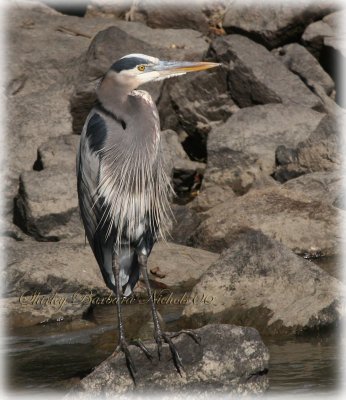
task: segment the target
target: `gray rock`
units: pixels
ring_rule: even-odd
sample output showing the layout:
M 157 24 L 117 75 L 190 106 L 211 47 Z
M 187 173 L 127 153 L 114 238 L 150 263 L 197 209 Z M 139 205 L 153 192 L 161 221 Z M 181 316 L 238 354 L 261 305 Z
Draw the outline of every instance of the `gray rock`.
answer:
M 111 294 L 104 283 L 101 273 L 88 243 L 84 244 L 64 242 L 53 243 L 28 241 L 20 242 L 11 239 L 7 239 L 5 246 L 7 250 L 7 267 L 5 272 L 6 284 L 4 291 L 5 297 L 14 297 L 23 295 L 27 292 L 43 294 L 52 293 L 75 293 L 80 291 L 89 295 L 92 290 L 95 294 L 106 295 Z M 159 242 L 155 244 L 148 263 L 149 277 L 154 289 L 167 289 L 171 291 L 182 291 L 191 289 L 201 276 L 216 259 L 218 255 L 207 251 L 172 243 Z M 144 284 L 140 284 L 137 293 L 146 293 Z
M 208 161 L 205 181 L 220 186 L 232 188 L 234 192 L 241 194 L 246 192 L 259 181 L 266 179 L 265 185 L 271 184 L 267 181 L 275 169 L 275 150 L 280 145 L 297 145 L 301 141 L 308 138 L 316 128 L 324 115 L 308 108 L 291 105 L 275 104 L 269 104 L 244 108 L 240 110 L 223 124 L 212 128 L 208 138 Z
M 7 151 L 4 155 L 4 161 L 8 167 L 8 173 L 11 178 L 18 178 L 20 172 L 32 170 L 37 154 L 38 147 L 50 138 L 66 135 L 72 133 L 72 119 L 69 109 L 69 97 L 71 90 L 61 85 L 55 85 L 50 87 L 43 92 L 39 91 L 25 95 L 19 95 L 9 98 L 7 103 L 8 109 L 8 117 L 10 122 L 8 132 Z
M 223 22 L 223 26 L 227 33 L 241 33 L 250 37 L 263 44 L 270 49 L 299 39 L 306 26 L 311 22 L 322 17 L 336 9 L 336 2 L 328 1 L 320 2 L 306 1 L 302 3 L 291 4 L 284 1 L 278 1 L 274 3 L 268 4 L 260 2 L 256 4 L 252 3 L 244 3 L 241 1 L 233 1 L 227 10 Z
M 187 28 L 196 30 L 208 34 L 210 29 L 217 26 L 221 23 L 225 10 L 226 0 L 208 1 L 204 0 L 190 4 L 177 4 L 169 0 L 163 0 L 158 3 L 148 0 L 140 0 L 133 3 L 131 8 L 126 16 L 129 21 L 139 21 L 144 23 L 153 28 L 167 28 L 182 29 Z
M 9 65 L 7 79 L 7 89 L 8 99 L 7 104 L 8 120 L 12 122 L 8 125 L 6 161 L 11 176 L 17 178 L 20 172 L 31 169 L 36 158 L 37 148 L 49 138 L 72 133 L 72 120 L 69 108 L 69 98 L 77 79 L 83 53 L 87 50 L 90 40 L 98 31 L 107 27 L 110 23 L 101 18 L 86 21 L 82 18 L 63 15 L 46 6 L 32 1 L 28 7 L 11 7 L 7 15 L 7 34 L 8 48 L 7 61 Z M 16 154 L 16 158 L 10 155 Z
M 88 293 L 92 290 L 100 294 L 108 294 L 110 293 L 104 284 L 101 273 L 89 245 L 64 243 L 26 242 L 11 241 L 6 243 L 7 255 L 7 266 L 5 271 L 6 285 L 4 288 L 4 296 L 9 297 L 18 297 L 28 292 L 37 292 L 41 294 L 56 293 L 73 293 L 81 291 Z
M 172 184 L 178 199 L 186 201 L 191 197 L 196 185 L 198 184 L 198 180 L 204 173 L 206 166 L 206 164 L 190 160 L 179 141 L 177 133 L 169 129 L 161 132 L 163 157 L 165 161 L 165 169 L 167 173 L 172 179 Z
M 39 240 L 63 240 L 84 243 L 85 237 L 79 214 L 76 186 L 76 155 L 79 144 L 79 135 L 64 135 L 50 140 L 40 146 L 37 152 L 37 158 L 34 164 L 34 170 L 25 172 L 21 175 L 19 189 L 14 204 L 14 221 L 23 231 Z
M 209 180 L 208 171 L 206 176 L 205 174 L 202 187 L 195 199 L 190 203 L 188 203 L 188 207 L 193 210 L 199 213 L 206 211 L 226 201 L 230 201 L 237 196 L 229 186 L 224 187 L 213 183 Z M 199 214 L 198 216 L 199 220 L 201 217 Z
M 10 328 L 25 327 L 53 322 L 68 321 L 75 319 L 81 318 L 86 315 L 90 308 L 90 304 L 77 301 L 73 301 L 73 295 L 69 293 L 56 293 L 49 295 L 40 295 L 33 292 L 24 296 L 10 298 L 0 299 L 0 309 L 5 320 Z
M 203 250 L 172 243 L 167 243 L 159 242 L 154 247 L 148 261 L 148 269 L 157 273 L 150 272 L 150 279 L 154 284 L 155 287 L 159 287 L 173 291 L 182 291 L 191 289 L 201 276 L 217 258 L 217 254 Z
M 306 173 L 322 171 L 331 171 L 340 168 L 342 159 L 341 150 L 343 147 L 343 138 L 340 132 L 340 128 L 336 119 L 332 117 L 325 116 L 316 128 L 307 139 L 299 143 L 296 148 L 291 148 L 284 146 L 276 148 L 276 157 L 277 167 L 272 176 L 281 183 Z
M 111 2 L 106 2 L 103 0 L 90 0 L 87 5 L 85 14 L 84 18 L 88 18 L 101 17 L 112 19 L 119 19 L 124 20 L 127 12 L 129 11 L 131 6 L 131 2 L 125 1 L 115 3 Z
M 254 189 L 242 196 L 223 203 L 205 212 L 206 219 L 199 225 L 193 238 L 194 244 L 198 247 L 211 251 L 219 252 L 228 247 L 234 236 L 245 227 L 260 230 L 270 237 L 279 241 L 296 253 L 308 257 L 323 256 L 339 254 L 342 243 L 339 233 L 340 211 L 320 201 L 314 201 L 308 196 L 278 187 L 271 187 L 264 189 Z
M 268 379 L 266 375 L 268 368 L 269 353 L 255 329 L 224 325 L 208 325 L 195 331 L 201 338 L 201 345 L 196 344 L 188 335 L 182 335 L 174 339 L 187 373 L 180 377 L 173 364 L 168 346 L 164 344 L 160 362 L 156 356 L 151 363 L 142 352 L 136 347 L 131 348 L 131 355 L 138 370 L 136 387 L 133 383 L 126 366 L 123 354 L 112 355 L 102 363 L 90 374 L 86 377 L 68 394 L 66 398 L 84 398 L 88 396 L 102 395 L 108 398 L 117 394 L 127 395 L 132 394 L 144 395 L 152 392 L 154 387 L 162 399 L 172 395 L 181 397 L 190 393 L 195 395 L 216 394 L 236 394 L 263 393 L 268 387 Z M 145 343 L 151 352 L 156 355 L 156 344 L 152 342 Z
M 52 167 L 38 172 L 34 171 L 25 172 L 21 174 L 19 192 L 15 199 L 14 222 L 28 234 L 40 240 L 59 240 L 59 235 L 54 231 L 61 225 L 66 225 L 70 220 L 73 213 L 77 210 L 78 204 L 76 189 L 76 176 L 70 171 L 66 171 L 56 167 Z M 67 231 L 65 233 L 69 238 L 71 233 Z
M 291 72 L 271 53 L 263 46 L 245 37 L 235 34 L 217 38 L 211 43 L 210 54 L 217 60 L 224 63 L 229 69 L 228 79 L 230 92 L 232 97 L 240 107 L 247 107 L 255 104 L 282 103 L 286 105 L 298 105 L 315 109 L 322 109 L 322 104 L 319 98 L 311 92 L 297 76 Z
M 201 221 L 196 211 L 186 205 L 173 204 L 172 209 L 174 217 L 172 229 L 170 233 L 168 240 L 178 244 L 189 245 L 191 236 L 195 231 Z
M 76 167 L 76 155 L 78 150 L 80 137 L 76 135 L 64 135 L 56 138 L 53 138 L 39 147 L 37 157 L 34 168 L 38 170 L 50 168 L 55 167 L 59 167 L 63 170 L 67 170 L 74 171 Z
M 283 186 L 285 189 L 303 193 L 311 197 L 312 199 L 330 204 L 335 206 L 341 197 L 343 190 L 343 176 L 340 171 L 324 171 L 320 172 L 313 172 L 288 181 Z
M 12 222 L 12 218 L 0 218 L 0 236 L 6 238 L 11 238 L 17 241 L 32 240 L 33 240 L 33 238 L 27 235 L 16 225 Z
M 274 50 L 273 53 L 284 63 L 287 68 L 301 77 L 304 82 L 313 82 L 321 85 L 327 94 L 330 95 L 335 86 L 333 81 L 329 75 L 324 70 L 314 56 L 305 48 L 297 43 L 293 43 Z
M 305 44 L 309 46 L 311 50 L 316 56 L 320 56 L 321 52 L 324 47 L 328 47 L 333 49 L 338 52 L 341 56 L 346 57 L 346 48 L 344 44 L 345 33 L 344 26 L 344 22 L 346 14 L 345 10 L 341 10 L 325 16 L 322 20 L 311 23 L 305 30 L 302 39 Z
M 344 285 L 336 279 L 312 263 L 297 256 L 280 243 L 266 236 L 258 231 L 246 230 L 233 237 L 228 243 L 228 248 L 222 253 L 220 257 L 207 271 L 193 289 L 190 297 L 201 299 L 203 295 L 208 302 L 191 302 L 185 306 L 182 318 L 188 321 L 189 326 L 197 327 L 209 323 L 241 323 L 246 326 L 253 326 L 263 334 L 297 334 L 308 331 L 329 327 L 339 322 L 343 315 L 342 304 Z
M 201 60 L 204 56 L 208 48 L 208 44 L 200 33 L 186 29 L 181 30 L 167 29 L 152 29 L 140 23 L 130 23 L 123 21 L 112 21 L 113 26 L 98 33 L 90 44 L 89 48 L 81 64 L 79 77 L 79 81 L 71 98 L 71 110 L 73 117 L 73 129 L 75 133 L 80 133 L 86 117 L 90 110 L 95 99 L 95 90 L 99 78 L 107 71 L 114 61 L 123 56 L 130 53 L 142 53 L 152 55 L 161 59 L 192 60 Z M 155 82 L 143 86 L 142 89 L 148 90 L 155 100 L 159 97 L 161 89 L 162 82 Z
M 159 101 L 158 106 L 162 127 L 173 129 L 178 132 L 183 136 L 182 141 L 186 150 L 193 159 L 200 160 L 206 158 L 206 146 L 207 136 L 214 122 L 224 121 L 239 109 L 228 94 L 226 69 L 222 68 L 218 68 L 212 72 L 206 73 L 205 71 L 200 73 L 191 74 L 179 79 L 172 79 L 166 82 L 163 89 L 162 95 Z

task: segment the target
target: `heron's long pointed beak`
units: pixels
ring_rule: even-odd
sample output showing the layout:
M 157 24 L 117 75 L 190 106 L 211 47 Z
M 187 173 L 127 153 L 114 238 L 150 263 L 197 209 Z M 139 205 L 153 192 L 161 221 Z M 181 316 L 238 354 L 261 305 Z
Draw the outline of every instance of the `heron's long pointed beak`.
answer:
M 198 62 L 176 61 L 161 61 L 156 67 L 155 65 L 155 70 L 160 73 L 161 76 L 177 75 L 182 74 L 189 72 L 199 71 L 208 69 L 220 66 L 222 64 L 211 62 Z

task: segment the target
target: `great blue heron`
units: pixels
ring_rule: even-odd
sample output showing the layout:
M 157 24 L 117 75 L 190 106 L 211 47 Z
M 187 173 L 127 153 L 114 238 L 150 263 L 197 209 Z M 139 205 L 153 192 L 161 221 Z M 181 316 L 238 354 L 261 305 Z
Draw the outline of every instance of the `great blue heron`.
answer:
M 130 295 L 141 273 L 145 282 L 151 306 L 154 325 L 154 337 L 157 343 L 159 359 L 163 342 L 168 343 L 176 368 L 180 374 L 183 367 L 181 359 L 172 341 L 172 337 L 161 329 L 149 282 L 147 267 L 147 259 L 157 238 L 167 230 L 170 218 L 169 200 L 173 191 L 168 177 L 165 172 L 160 141 L 160 125 L 157 107 L 147 92 L 134 89 L 147 82 L 161 80 L 174 76 L 215 67 L 220 64 L 208 62 L 163 61 L 143 54 L 131 54 L 121 58 L 112 65 L 101 81 L 97 89 L 97 102 L 87 117 L 81 136 L 77 162 L 78 193 L 80 210 L 86 234 L 106 284 L 116 294 L 119 332 L 119 344 L 116 351 L 121 350 L 125 353 L 126 364 L 134 381 L 136 372 L 125 337 L 121 308 L 121 297 Z M 151 354 L 139 339 L 136 343 L 150 359 Z M 192 331 L 183 331 L 193 336 Z

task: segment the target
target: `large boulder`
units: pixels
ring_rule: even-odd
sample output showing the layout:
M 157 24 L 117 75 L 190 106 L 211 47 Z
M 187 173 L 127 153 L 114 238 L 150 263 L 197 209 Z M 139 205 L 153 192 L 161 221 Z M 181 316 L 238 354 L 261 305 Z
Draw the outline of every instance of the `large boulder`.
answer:
M 213 127 L 208 137 L 208 162 L 205 180 L 218 186 L 229 187 L 239 194 L 247 192 L 254 183 L 270 176 L 275 170 L 275 150 L 279 145 L 294 146 L 306 139 L 314 132 L 324 115 L 308 108 L 293 105 L 273 104 L 269 104 L 243 108 L 227 120 L 224 124 Z
M 346 32 L 344 25 L 344 22 L 346 14 L 346 10 L 340 10 L 326 16 L 321 20 L 313 23 L 307 27 L 302 37 L 302 41 L 309 50 L 320 62 L 323 67 L 331 76 L 335 82 L 336 90 L 336 102 L 344 108 L 346 104 L 343 89 L 343 83 L 341 71 L 345 69 L 346 57 L 346 48 L 345 44 Z
M 163 345 L 161 360 L 157 359 L 156 342 L 144 342 L 154 356 L 153 361 L 149 361 L 140 349 L 134 346 L 130 348 L 131 355 L 138 371 L 135 386 L 127 369 L 123 353 L 113 354 L 96 368 L 68 393 L 67 398 L 79 399 L 85 398 L 86 394 L 109 396 L 152 393 L 153 389 L 164 398 L 169 394 L 176 396 L 185 396 L 189 393 L 200 396 L 206 392 L 210 394 L 236 394 L 263 393 L 268 387 L 268 378 L 267 378 L 269 354 L 256 329 L 225 325 L 208 325 L 195 331 L 201 338 L 201 345 L 197 344 L 187 335 L 178 336 L 174 341 L 186 371 L 181 377 L 177 372 L 174 366 L 168 344 Z
M 328 95 L 330 95 L 335 86 L 334 82 L 327 72 L 322 67 L 313 55 L 304 47 L 297 43 L 292 43 L 273 50 L 273 53 L 284 63 L 287 68 L 298 75 L 305 82 L 311 83 L 312 82 L 320 84 Z
M 324 16 L 337 8 L 334 1 L 329 1 L 319 2 L 307 1 L 293 4 L 283 1 L 278 1 L 274 3 L 269 3 L 264 1 L 254 2 L 244 2 L 238 0 L 232 2 L 227 9 L 223 22 L 224 29 L 229 33 L 240 33 L 252 38 L 258 42 L 264 44 L 267 48 L 271 49 L 279 46 L 299 39 L 305 28 L 309 23 Z
M 23 231 L 39 240 L 58 240 L 61 238 L 55 233 L 55 228 L 68 223 L 71 218 L 73 213 L 77 210 L 78 204 L 76 189 L 76 177 L 67 171 L 63 171 L 59 168 L 51 168 L 40 171 L 31 171 L 22 173 L 20 179 L 20 185 L 18 195 L 15 199 L 14 222 L 24 230 Z M 66 232 L 67 236 L 72 233 Z
M 53 138 L 44 143 L 38 148 L 37 155 L 37 159 L 34 165 L 34 169 L 37 170 L 46 169 L 54 167 L 59 167 L 64 170 L 75 171 L 76 167 L 76 158 L 77 152 L 79 147 L 80 137 L 76 135 L 65 135 Z
M 342 10 L 326 15 L 320 20 L 312 23 L 306 28 L 302 37 L 303 42 L 306 44 L 317 57 L 321 56 L 321 53 L 325 47 L 331 48 L 338 52 L 342 57 L 346 58 L 346 48 L 344 44 L 345 33 L 344 22 L 346 15 L 346 10 Z
M 78 79 L 79 68 L 82 56 L 88 48 L 91 38 L 99 31 L 109 26 L 109 22 L 101 18 L 86 21 L 82 18 L 63 15 L 44 5 L 33 1 L 26 7 L 10 7 L 6 15 L 7 43 L 7 82 L 7 109 L 9 121 L 7 139 L 6 165 L 12 177 L 18 178 L 19 172 L 30 170 L 35 160 L 37 148 L 49 138 L 72 133 L 72 119 L 69 108 L 69 99 L 73 91 L 73 86 Z
M 210 72 L 202 72 L 188 75 L 182 78 L 172 79 L 166 82 L 163 87 L 162 94 L 158 103 L 158 108 L 162 127 L 176 130 L 178 132 L 185 149 L 191 158 L 197 160 L 202 160 L 206 158 L 206 147 L 207 137 L 211 128 L 215 123 L 227 120 L 238 108 L 234 103 L 228 92 L 227 79 L 227 74 L 225 68 L 218 68 Z
M 322 109 L 322 104 L 319 98 L 310 91 L 299 78 L 299 77 L 290 71 L 269 51 L 263 46 L 241 35 L 233 34 L 215 39 L 211 44 L 209 52 L 210 56 L 223 63 L 229 68 L 228 80 L 229 84 L 229 89 L 232 97 L 240 107 L 245 107 L 257 104 L 278 103 L 282 103 L 286 105 L 298 105 L 320 110 Z
M 233 240 L 233 236 L 238 234 L 243 228 L 252 228 L 261 231 L 270 237 L 279 241 L 296 253 L 307 257 L 326 256 L 340 253 L 341 241 L 339 231 L 340 211 L 322 202 L 313 200 L 302 193 L 292 191 L 279 187 L 270 187 L 265 189 L 254 189 L 242 196 L 223 203 L 205 212 L 206 219 L 199 225 L 193 238 L 194 244 L 199 247 L 212 251 L 219 252 L 228 247 Z
M 344 175 L 339 171 L 323 171 L 317 172 L 309 173 L 288 181 L 283 186 L 284 188 L 298 192 L 304 193 L 304 194 L 309 196 L 315 200 L 327 203 L 334 206 L 339 207 L 341 198 L 344 197 L 343 183 Z
M 70 240 L 84 242 L 84 233 L 79 216 L 78 207 L 76 173 L 76 155 L 79 144 L 79 137 L 75 135 L 65 135 L 57 138 L 53 138 L 40 146 L 37 152 L 37 158 L 34 164 L 34 170 L 21 173 L 18 193 L 15 199 L 14 216 L 14 221 L 23 231 L 39 240 Z
M 230 201 L 237 196 L 229 186 L 224 186 L 214 183 L 212 178 L 209 179 L 209 174 L 212 175 L 212 169 L 210 170 L 207 169 L 206 173 L 204 177 L 202 186 L 196 197 L 194 198 L 192 202 L 188 203 L 188 207 L 194 211 L 199 213 L 210 209 L 226 201 Z M 200 215 L 197 216 L 200 218 Z
M 344 140 L 340 130 L 339 122 L 335 117 L 325 116 L 320 122 L 317 127 L 306 140 L 304 140 L 295 147 L 291 147 L 283 145 L 278 146 L 275 152 L 276 166 L 273 176 L 276 180 L 283 182 L 306 173 L 322 171 L 332 171 L 341 168 L 342 154 L 341 150 L 344 145 Z
M 329 327 L 338 323 L 343 315 L 342 304 L 345 287 L 336 279 L 312 263 L 296 255 L 283 245 L 258 231 L 245 230 L 228 241 L 228 246 L 217 261 L 207 270 L 191 292 L 191 298 L 202 301 L 192 301 L 184 307 L 182 318 L 188 326 L 197 327 L 210 323 L 231 323 L 254 327 L 264 334 L 297 334 Z
M 98 33 L 93 39 L 80 65 L 79 81 L 71 98 L 71 112 L 73 116 L 73 129 L 75 133 L 80 133 L 87 115 L 96 99 L 95 90 L 99 80 L 110 67 L 114 61 L 127 54 L 134 53 L 143 53 L 163 59 L 190 60 L 202 60 L 207 51 L 208 44 L 200 33 L 187 29 L 180 30 L 168 29 L 152 29 L 140 23 L 130 23 L 123 21 L 111 21 L 114 25 Z M 155 101 L 160 97 L 162 82 L 154 82 L 141 87 L 149 91 Z

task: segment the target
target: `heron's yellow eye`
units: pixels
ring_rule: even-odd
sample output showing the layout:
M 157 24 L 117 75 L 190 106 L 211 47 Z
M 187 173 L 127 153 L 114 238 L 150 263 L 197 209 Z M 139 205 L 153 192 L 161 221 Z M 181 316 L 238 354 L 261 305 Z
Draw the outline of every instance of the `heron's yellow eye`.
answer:
M 137 69 L 140 71 L 144 71 L 145 70 L 145 66 L 144 65 L 141 65 L 137 66 Z

